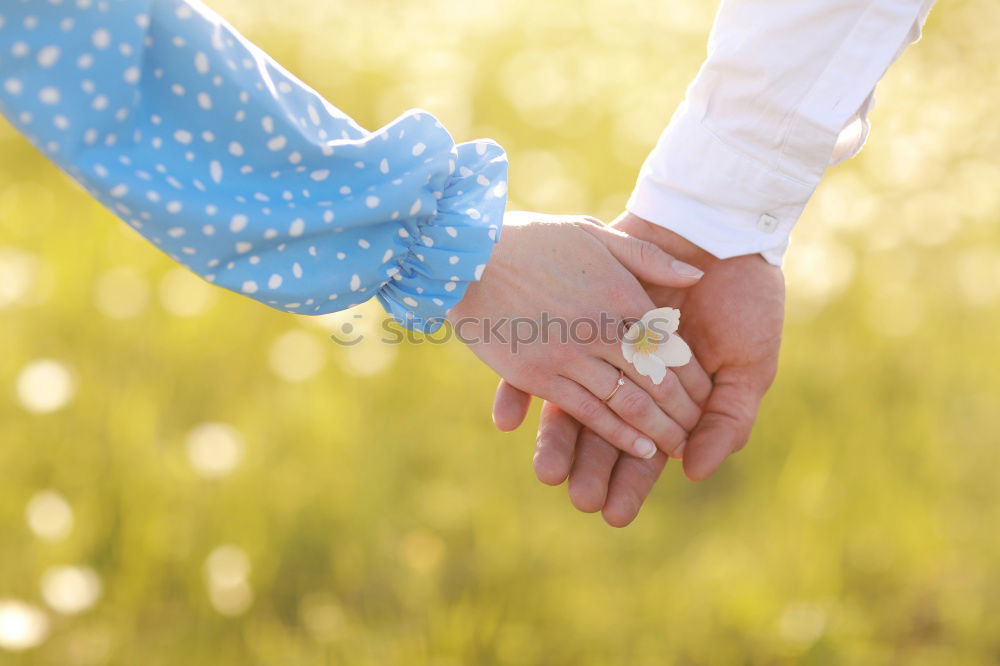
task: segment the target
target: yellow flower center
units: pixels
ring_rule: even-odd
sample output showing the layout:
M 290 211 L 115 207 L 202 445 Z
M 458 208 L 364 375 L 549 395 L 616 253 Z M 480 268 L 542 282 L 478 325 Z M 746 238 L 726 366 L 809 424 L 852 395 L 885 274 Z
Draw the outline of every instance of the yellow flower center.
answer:
M 653 354 L 664 341 L 662 337 L 658 334 L 653 332 L 648 329 L 644 329 L 639 337 L 634 344 L 636 352 L 643 354 Z

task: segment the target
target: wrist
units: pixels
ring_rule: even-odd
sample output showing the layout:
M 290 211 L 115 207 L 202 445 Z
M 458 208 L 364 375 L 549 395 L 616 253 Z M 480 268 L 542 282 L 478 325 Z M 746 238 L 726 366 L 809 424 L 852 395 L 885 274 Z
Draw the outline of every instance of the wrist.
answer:
M 478 278 L 469 282 L 463 296 L 448 312 L 444 318 L 454 327 L 457 321 L 470 317 L 476 312 L 480 312 L 487 304 L 486 300 L 483 295 L 485 282 L 501 281 L 506 275 L 509 268 L 509 247 L 515 240 L 516 231 L 512 229 L 518 225 L 511 213 L 505 213 L 502 225 L 502 230 L 497 241 Z
M 628 234 L 653 243 L 676 258 L 705 270 L 723 262 L 759 262 L 774 267 L 764 257 L 757 253 L 722 259 L 687 239 L 674 231 L 626 211 L 611 224 Z

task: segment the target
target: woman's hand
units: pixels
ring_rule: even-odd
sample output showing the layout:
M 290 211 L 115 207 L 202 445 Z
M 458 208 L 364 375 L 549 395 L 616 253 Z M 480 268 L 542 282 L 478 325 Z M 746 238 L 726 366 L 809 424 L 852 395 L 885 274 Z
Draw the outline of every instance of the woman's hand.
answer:
M 447 316 L 459 338 L 514 387 L 526 393 L 518 399 L 501 401 L 502 407 L 494 412 L 494 420 L 501 429 L 513 429 L 522 420 L 532 393 L 554 403 L 622 451 L 640 458 L 651 458 L 660 450 L 670 455 L 681 448 L 702 413 L 692 395 L 707 396 L 711 380 L 695 361 L 667 376 L 674 379 L 656 386 L 624 360 L 620 349 L 625 320 L 637 320 L 654 306 L 639 282 L 683 289 L 698 283 L 702 272 L 677 260 L 651 244 L 606 227 L 592 219 L 519 213 L 506 216 L 502 237 L 480 281 L 471 284 L 465 297 Z M 615 391 L 622 369 L 626 382 Z

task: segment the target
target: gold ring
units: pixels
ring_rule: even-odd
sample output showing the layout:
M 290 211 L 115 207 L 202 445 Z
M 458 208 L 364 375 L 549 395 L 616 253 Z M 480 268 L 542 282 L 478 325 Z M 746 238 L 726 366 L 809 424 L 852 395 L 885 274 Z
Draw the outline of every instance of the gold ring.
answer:
M 625 383 L 624 370 L 619 369 L 620 375 L 617 381 L 615 386 L 611 392 L 604 400 L 602 401 L 606 403 L 611 400 L 614 396 Z

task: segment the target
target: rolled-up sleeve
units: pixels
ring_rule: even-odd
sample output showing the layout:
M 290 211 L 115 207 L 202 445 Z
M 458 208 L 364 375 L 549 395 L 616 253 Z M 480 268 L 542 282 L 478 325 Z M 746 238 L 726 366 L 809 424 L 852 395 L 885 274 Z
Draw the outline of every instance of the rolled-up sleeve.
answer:
M 793 3 L 782 0 L 723 0 L 711 35 L 707 59 L 643 167 L 627 210 L 672 230 L 720 258 L 759 253 L 772 264 L 781 265 L 791 231 L 828 166 L 859 151 L 868 135 L 868 115 L 877 83 L 906 47 L 918 38 L 934 0 L 837 0 Z
M 414 109 L 377 131 L 368 132 L 270 58 L 196 0 L 114 0 L 109 2 L 21 0 L 0 5 L 0 109 L 10 122 L 108 208 L 173 258 L 209 281 L 282 310 L 304 314 L 326 314 L 377 297 L 392 315 L 414 330 L 434 331 L 471 281 L 479 278 L 500 232 L 506 197 L 507 156 L 490 140 L 458 145 L 432 114 Z

